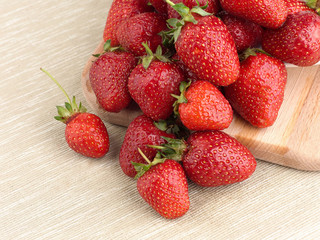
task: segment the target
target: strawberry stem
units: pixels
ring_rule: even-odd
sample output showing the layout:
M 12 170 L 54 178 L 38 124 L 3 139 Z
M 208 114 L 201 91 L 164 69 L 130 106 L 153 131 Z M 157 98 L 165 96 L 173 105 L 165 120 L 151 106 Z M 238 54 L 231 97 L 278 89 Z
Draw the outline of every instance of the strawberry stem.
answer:
M 138 150 L 138 151 L 140 154 L 148 164 L 151 164 L 151 162 L 142 151 L 139 147 Z
M 40 70 L 50 77 L 53 81 L 62 91 L 67 98 L 69 103 L 72 104 L 71 101 L 71 100 L 66 92 L 56 79 L 48 72 L 44 69 L 42 68 L 40 68 Z

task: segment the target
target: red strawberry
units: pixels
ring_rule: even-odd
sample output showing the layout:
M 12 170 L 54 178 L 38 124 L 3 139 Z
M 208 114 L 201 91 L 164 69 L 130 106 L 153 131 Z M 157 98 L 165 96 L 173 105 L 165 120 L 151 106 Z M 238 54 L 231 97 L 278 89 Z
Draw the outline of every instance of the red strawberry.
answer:
M 231 107 L 229 103 L 222 94 L 214 85 L 207 81 L 197 80 L 188 86 L 184 81 L 180 87 L 182 92 L 176 103 L 181 121 L 189 130 L 221 130 L 226 128 L 230 125 L 233 118 L 233 112 Z
M 300 66 L 312 66 L 320 60 L 320 17 L 316 14 L 309 11 L 305 11 L 289 15 L 286 22 L 281 28 L 274 30 L 268 29 L 264 31 L 262 39 L 262 47 L 264 50 L 280 60 Z
M 132 164 L 132 162 L 141 163 L 146 163 L 142 156 L 137 152 L 139 147 L 149 159 L 153 159 L 156 156 L 157 150 L 153 148 L 148 147 L 148 145 L 159 145 L 165 143 L 165 140 L 160 136 L 175 138 L 173 134 L 169 134 L 157 128 L 155 124 L 152 119 L 144 115 L 142 115 L 135 118 L 130 124 L 127 129 L 123 143 L 121 147 L 119 158 L 120 166 L 124 173 L 130 177 L 134 177 L 137 173 Z
M 127 81 L 132 69 L 136 66 L 138 61 L 133 54 L 128 52 L 118 51 L 110 52 L 110 51 L 101 55 L 91 66 L 89 75 L 91 86 L 96 96 L 99 103 L 106 111 L 111 112 L 118 112 L 127 107 L 132 99 L 129 93 L 127 85 Z M 106 41 L 106 45 L 110 44 L 110 41 Z
M 237 81 L 233 84 L 225 88 L 224 91 L 226 97 L 229 101 L 234 110 L 253 125 L 262 128 L 273 125 L 277 117 L 281 105 L 283 101 L 285 87 L 287 79 L 287 72 L 284 63 L 277 59 L 269 56 L 263 53 L 257 52 L 255 56 L 251 55 L 241 63 L 240 75 Z
M 251 176 L 255 170 L 256 166 L 256 162 L 254 157 L 249 150 L 234 138 L 223 132 L 219 131 L 201 131 L 199 132 L 195 132 L 191 134 L 187 141 L 188 146 L 188 150 L 184 155 L 182 160 L 183 166 L 187 175 L 191 180 L 199 185 L 207 187 L 211 187 L 230 184 L 243 181 Z
M 162 39 L 159 33 L 167 29 L 166 20 L 163 16 L 157 13 L 151 12 L 146 12 L 134 16 L 123 21 L 119 26 L 116 33 L 117 38 L 120 44 L 124 49 L 133 53 L 138 56 L 145 55 L 145 49 L 142 44 L 146 42 L 150 49 L 154 52 L 158 46 L 162 44 Z
M 167 16 L 167 3 L 163 0 L 149 0 L 149 1 L 153 7 L 154 7 L 157 12 L 163 14 L 165 16 Z
M 197 75 L 198 79 L 206 80 L 211 82 L 216 85 L 223 86 L 229 85 L 237 79 L 239 72 L 239 61 L 234 41 L 225 24 L 218 18 L 204 11 L 200 7 L 195 7 L 191 9 L 182 4 L 173 4 L 170 0 L 166 0 L 181 16 L 182 20 L 174 19 L 170 19 L 167 21 L 170 26 L 170 30 L 164 33 L 165 40 L 170 43 L 174 40 L 176 52 L 183 63 L 193 72 Z M 194 11 L 198 13 L 197 16 L 193 16 Z
M 244 0 L 240 1 L 228 0 L 220 0 L 222 8 L 231 14 L 236 16 L 241 17 L 256 23 L 264 27 L 273 29 L 278 28 L 285 22 L 288 12 L 287 6 L 284 0 L 272 0 L 264 1 Z
M 81 104 L 77 105 L 74 96 L 72 102 L 69 97 L 65 91 L 60 85 L 48 72 L 41 68 L 41 70 L 47 74 L 59 87 L 63 91 L 69 101 L 65 103 L 65 107 L 57 106 L 59 115 L 54 118 L 66 124 L 65 135 L 66 140 L 70 148 L 79 153 L 85 156 L 95 158 L 101 158 L 108 152 L 109 148 L 109 138 L 107 130 L 103 122 L 99 117 L 95 115 L 90 113 L 86 113 L 86 110 Z
M 302 11 L 309 11 L 314 12 L 314 10 L 307 5 L 305 1 L 299 0 L 285 0 L 285 1 L 287 5 L 288 11 L 288 15 L 296 13 Z
M 214 14 L 218 13 L 220 10 L 220 5 L 219 0 L 198 0 L 198 2 L 197 4 L 197 0 L 172 0 L 173 4 L 182 3 L 189 8 L 192 8 L 198 6 L 207 6 L 205 9 L 206 12 Z M 168 18 L 176 18 L 178 19 L 182 17 L 177 13 L 178 12 L 174 9 L 168 4 L 167 8 L 168 14 Z
M 239 61 L 234 41 L 225 24 L 219 19 L 219 18 L 212 16 L 198 17 L 197 19 L 197 23 L 188 22 L 182 27 L 181 32 L 175 43 L 177 53 L 186 66 L 197 75 L 199 79 L 207 80 L 216 85 L 223 86 L 231 84 L 238 78 L 239 70 Z
M 218 15 L 227 27 L 233 38 L 238 52 L 241 52 L 245 50 L 250 47 L 257 47 L 261 42 L 262 32 L 262 28 L 257 24 L 239 17 L 234 16 L 226 12 L 222 12 Z
M 146 0 L 113 0 L 111 7 L 108 13 L 107 19 L 104 31 L 103 36 L 104 41 L 111 40 L 111 45 L 114 46 L 120 45 L 116 37 L 116 31 L 119 25 L 122 21 L 139 13 L 152 11 L 152 7 L 148 5 L 148 1 Z
M 144 200 L 163 217 L 170 219 L 178 218 L 185 214 L 189 209 L 190 203 L 189 199 L 187 179 L 183 169 L 180 164 L 173 160 L 169 159 L 160 161 L 156 159 L 147 166 L 150 169 L 137 179 L 137 188 L 139 193 Z M 143 167 L 139 164 L 137 169 L 146 168 L 146 165 Z
M 179 85 L 185 79 L 182 71 L 176 64 L 169 62 L 162 62 L 158 60 L 151 61 L 151 64 L 148 66 L 143 63 L 134 68 L 129 77 L 128 84 L 129 91 L 133 99 L 139 106 L 144 114 L 156 121 L 166 119 L 173 113 L 173 104 L 175 99 L 172 94 L 179 95 Z M 149 57 L 152 53 L 149 52 L 149 56 L 144 59 L 150 59 Z M 162 54 L 157 54 L 154 56 L 158 56 Z

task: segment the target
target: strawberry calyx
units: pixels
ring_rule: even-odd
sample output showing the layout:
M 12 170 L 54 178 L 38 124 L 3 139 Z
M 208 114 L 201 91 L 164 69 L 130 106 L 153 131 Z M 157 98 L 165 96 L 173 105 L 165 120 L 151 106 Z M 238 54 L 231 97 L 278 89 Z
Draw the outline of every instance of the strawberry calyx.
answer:
M 177 99 L 174 103 L 173 105 L 174 109 L 174 114 L 178 116 L 179 114 L 178 108 L 180 103 L 187 103 L 188 101 L 185 96 L 185 93 L 188 88 L 191 84 L 192 81 L 186 82 L 184 81 L 180 83 L 179 89 L 181 94 L 179 95 L 171 94 L 171 96 Z
M 54 117 L 57 120 L 62 122 L 66 124 L 77 115 L 80 113 L 83 113 L 87 111 L 87 109 L 83 106 L 81 102 L 77 105 L 75 96 L 73 96 L 72 101 L 66 92 L 56 79 L 48 72 L 42 68 L 39 69 L 42 71 L 53 80 L 53 81 L 60 89 L 64 94 L 68 100 L 68 102 L 65 102 L 65 107 L 60 106 L 56 106 L 59 115 Z
M 120 51 L 124 51 L 124 50 L 121 46 L 111 47 L 111 41 L 110 39 L 108 40 L 104 43 L 103 50 L 103 52 L 101 53 L 96 54 L 92 54 L 92 56 L 97 57 L 97 58 L 104 54 L 104 53 L 109 52 Z
M 246 59 L 250 56 L 256 56 L 258 52 L 261 53 L 262 53 L 271 57 L 271 55 L 262 49 L 260 48 L 249 48 L 247 49 L 240 54 L 239 57 L 240 62 L 245 60 Z
M 151 167 L 164 162 L 167 159 L 160 156 L 162 155 L 159 153 L 158 152 L 152 162 L 148 159 L 146 155 L 144 154 L 140 148 L 138 148 L 138 151 L 140 154 L 144 159 L 147 163 L 148 164 L 133 162 L 132 163 L 134 167 L 137 172 L 137 173 L 134 178 L 137 179 L 139 178 L 151 168 Z
M 149 145 L 147 146 L 158 150 L 159 150 L 158 154 L 160 154 L 163 158 L 170 159 L 177 161 L 181 161 L 184 154 L 187 150 L 187 144 L 185 140 L 183 139 L 175 139 L 162 136 L 163 139 L 167 141 L 165 142 L 168 142 L 158 146 L 156 145 Z
M 162 49 L 160 45 L 157 48 L 155 53 L 153 53 L 151 49 L 149 47 L 147 43 L 143 43 L 141 44 L 145 47 L 147 55 L 142 57 L 142 65 L 146 70 L 154 60 L 158 60 L 162 62 L 171 62 L 168 55 L 162 53 Z
M 175 4 L 171 1 L 170 0 L 166 0 L 166 1 L 171 7 L 177 11 L 181 17 L 181 19 L 172 18 L 167 20 L 168 26 L 170 30 L 168 31 L 164 31 L 160 33 L 163 39 L 163 44 L 166 46 L 176 42 L 183 26 L 184 26 L 186 22 L 191 22 L 197 25 L 197 21 L 193 15 L 193 13 L 197 13 L 201 16 L 207 16 L 212 14 L 205 11 L 205 10 L 208 6 L 208 2 L 205 6 L 200 6 L 199 2 L 197 0 L 197 6 L 196 6 L 191 9 L 182 3 L 179 3 Z

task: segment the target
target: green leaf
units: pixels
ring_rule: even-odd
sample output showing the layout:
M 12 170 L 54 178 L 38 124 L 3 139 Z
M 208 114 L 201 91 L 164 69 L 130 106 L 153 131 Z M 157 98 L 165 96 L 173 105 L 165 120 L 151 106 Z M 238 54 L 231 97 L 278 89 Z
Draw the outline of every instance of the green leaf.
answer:
M 177 25 L 180 21 L 180 20 L 175 18 L 171 18 L 167 20 L 167 22 L 169 25 L 169 26 L 174 28 L 178 26 Z
M 197 6 L 191 9 L 192 14 L 193 13 L 196 13 L 200 15 L 201 16 L 207 16 L 212 15 L 212 14 L 205 11 L 202 7 L 198 6 Z
M 174 41 L 175 42 L 176 42 L 181 32 L 182 27 L 178 27 L 174 33 L 173 37 Z
M 147 56 L 143 58 L 142 62 L 142 66 L 146 69 L 148 69 L 148 68 L 153 60 L 154 58 L 154 56 Z
M 70 104 L 71 103 L 65 102 L 65 106 L 66 108 L 69 112 L 73 112 L 72 107 Z
M 174 8 L 181 16 L 182 17 L 183 17 L 188 14 L 189 14 L 190 10 L 190 8 L 189 8 L 182 3 L 178 3 L 173 6 L 171 7 Z
M 69 117 L 70 116 L 70 112 L 65 108 L 60 106 L 57 106 L 58 113 L 61 117 L 66 118 L 64 117 Z
M 111 46 L 111 39 L 108 39 L 105 43 L 103 47 L 104 51 L 107 52 Z
M 152 123 L 158 128 L 158 129 L 162 131 L 166 131 L 168 129 L 167 122 L 163 120 L 161 120 L 157 122 Z

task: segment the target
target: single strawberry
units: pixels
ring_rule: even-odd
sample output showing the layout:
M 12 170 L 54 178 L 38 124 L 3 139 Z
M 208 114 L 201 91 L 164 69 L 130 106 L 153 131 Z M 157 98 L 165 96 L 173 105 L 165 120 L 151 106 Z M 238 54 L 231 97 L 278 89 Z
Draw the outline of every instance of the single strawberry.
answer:
M 198 6 L 205 6 L 205 11 L 212 14 L 217 14 L 220 10 L 220 5 L 219 0 L 173 0 L 171 1 L 175 4 L 181 3 L 191 9 L 192 8 Z M 167 6 L 168 18 L 175 18 L 180 19 L 181 17 L 177 11 L 168 4 Z
M 41 70 L 49 76 L 58 86 L 64 93 L 68 100 L 65 104 L 65 108 L 57 105 L 59 116 L 56 116 L 55 119 L 62 122 L 66 124 L 65 133 L 65 137 L 68 144 L 71 149 L 85 156 L 95 158 L 100 158 L 104 156 L 109 150 L 109 138 L 107 130 L 102 120 L 97 116 L 95 114 L 87 113 L 85 108 L 80 102 L 79 107 L 76 103 L 75 97 L 71 100 L 68 95 L 58 82 L 45 70 L 41 68 Z
M 238 52 L 241 52 L 245 50 L 250 47 L 256 47 L 260 45 L 261 43 L 262 34 L 262 30 L 261 26 L 255 23 L 248 20 L 246 20 L 242 18 L 234 16 L 224 11 L 225 12 L 222 12 L 218 15 L 227 27 L 233 38 Z
M 288 13 L 287 4 L 286 6 L 285 0 L 274 0 L 264 1 L 244 0 L 240 1 L 228 0 L 220 0 L 222 8 L 231 14 L 249 20 L 258 24 L 264 27 L 269 28 L 275 29 L 281 27 L 286 20 Z
M 183 157 L 182 164 L 183 162 L 183 167 L 187 175 L 191 180 L 199 185 L 207 187 L 211 187 L 231 184 L 242 181 L 250 177 L 256 169 L 256 161 L 254 157 L 247 148 L 234 138 L 223 132 L 219 131 L 201 131 L 199 132 L 195 132 L 191 134 L 187 141 L 188 145 L 188 150 Z
M 166 132 L 163 123 L 156 123 L 150 118 L 144 115 L 140 115 L 133 120 L 129 125 L 126 132 L 121 148 L 119 156 L 119 160 L 120 166 L 123 171 L 126 175 L 130 177 L 134 177 L 137 173 L 132 164 L 132 162 L 141 163 L 147 163 L 138 151 L 139 147 L 149 159 L 153 159 L 156 156 L 157 150 L 153 148 L 148 147 L 148 145 L 160 145 L 166 142 L 161 136 L 175 138 L 174 135 Z M 161 124 L 161 127 L 158 125 Z
M 267 29 L 263 32 L 262 43 L 262 48 L 275 57 L 285 62 L 300 66 L 310 66 L 320 61 L 320 17 L 316 14 L 309 11 L 304 11 L 289 15 L 284 25 L 280 28 L 275 30 Z
M 138 56 L 143 56 L 146 52 L 144 47 L 143 47 L 142 43 L 147 43 L 147 44 L 153 53 L 159 45 L 162 45 L 162 38 L 158 33 L 167 29 L 166 20 L 161 14 L 152 12 L 145 12 L 147 13 L 142 13 L 129 18 L 123 21 L 119 26 L 116 33 L 117 38 L 120 44 L 125 50 L 133 53 Z
M 164 156 L 170 155 L 179 161 L 179 157 L 182 162 L 183 167 L 188 178 L 200 186 L 209 187 L 213 187 L 231 184 L 242 181 L 250 177 L 256 169 L 256 160 L 249 150 L 237 140 L 224 132 L 217 130 L 213 130 L 211 131 L 196 131 L 191 134 L 186 141 L 178 139 L 171 139 L 165 138 L 168 142 L 160 146 L 153 146 L 162 152 L 160 153 Z
M 254 126 L 262 128 L 271 126 L 275 121 L 284 97 L 284 92 L 287 80 L 287 72 L 283 62 L 275 58 L 260 52 L 254 52 L 241 63 L 240 76 L 236 82 L 229 86 L 225 87 L 224 93 L 234 110 Z
M 185 79 L 182 71 L 175 63 L 169 62 L 162 62 L 167 60 L 161 56 L 161 47 L 159 47 L 155 55 L 148 49 L 148 56 L 146 56 L 141 64 L 134 68 L 129 77 L 128 84 L 128 88 L 131 95 L 134 100 L 139 106 L 143 113 L 155 121 L 164 120 L 168 118 L 173 113 L 173 103 L 175 102 L 175 98 L 171 94 L 179 95 L 179 85 Z M 147 49 L 147 45 L 144 45 Z
M 180 58 L 189 69 L 197 75 L 199 79 L 210 81 L 215 85 L 224 86 L 231 84 L 237 79 L 239 72 L 239 59 L 234 41 L 225 24 L 218 18 L 216 16 L 210 15 L 199 8 L 190 9 L 182 4 L 177 4 L 175 5 L 171 2 L 171 6 L 178 11 L 182 18 L 181 20 L 173 19 L 169 19 L 168 22 L 172 29 L 166 33 L 168 39 L 170 35 L 174 39 L 176 51 Z M 192 15 L 194 11 L 204 16 L 196 17 Z M 166 0 L 169 4 L 170 1 Z
M 220 91 L 211 83 L 207 81 L 202 80 L 198 80 L 188 84 L 186 82 L 182 82 L 180 86 L 181 96 L 176 96 L 178 100 L 175 103 L 175 108 L 178 113 L 182 123 L 190 130 L 198 131 L 201 130 L 221 130 L 226 128 L 230 125 L 233 118 L 233 112 L 231 107 L 229 103 Z
M 163 217 L 169 219 L 174 219 L 183 216 L 189 209 L 190 205 L 187 180 L 184 170 L 179 163 L 171 159 L 158 159 L 156 158 L 151 162 L 144 156 L 148 164 L 134 164 L 138 172 L 137 188 L 139 193 L 144 200 Z M 143 155 L 142 151 L 139 152 Z
M 149 0 L 149 1 L 151 4 L 155 9 L 158 13 L 163 14 L 167 19 L 167 3 L 163 0 Z
M 152 7 L 148 5 L 148 1 L 146 0 L 113 0 L 112 4 L 108 13 L 108 14 L 103 34 L 103 37 L 104 41 L 111 40 L 111 46 L 116 46 L 120 45 L 116 37 L 116 32 L 119 25 L 124 20 L 137 14 L 144 12 L 149 12 L 153 10 L 153 8 Z
M 301 0 L 285 0 L 285 1 L 287 5 L 288 11 L 288 15 L 296 13 L 302 11 L 309 11 L 314 12 L 314 10 L 308 6 L 306 2 Z
M 98 101 L 102 108 L 109 112 L 119 112 L 123 109 L 127 107 L 130 103 L 132 99 L 129 93 L 127 85 L 128 78 L 131 72 L 136 65 L 138 61 L 132 53 L 121 51 L 117 48 L 113 51 L 112 48 L 110 50 L 110 40 L 108 40 L 105 45 L 105 50 L 106 52 L 99 56 L 97 60 L 93 62 L 93 63 L 90 69 L 89 76 L 91 86 L 96 96 Z

